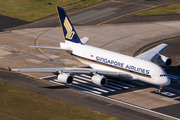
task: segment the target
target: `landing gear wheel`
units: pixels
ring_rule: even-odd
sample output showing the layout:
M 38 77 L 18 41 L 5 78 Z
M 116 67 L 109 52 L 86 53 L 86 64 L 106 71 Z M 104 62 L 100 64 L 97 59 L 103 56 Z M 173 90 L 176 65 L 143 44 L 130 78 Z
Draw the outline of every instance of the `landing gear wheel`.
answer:
M 159 93 L 160 95 L 163 91 L 163 86 L 160 86 L 159 91 L 158 89 Z

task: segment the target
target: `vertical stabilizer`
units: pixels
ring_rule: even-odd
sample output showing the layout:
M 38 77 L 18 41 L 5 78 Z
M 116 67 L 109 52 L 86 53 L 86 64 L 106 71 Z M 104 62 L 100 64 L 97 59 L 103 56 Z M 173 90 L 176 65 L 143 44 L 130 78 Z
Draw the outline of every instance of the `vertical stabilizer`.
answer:
M 60 24 L 62 28 L 63 35 L 65 40 L 76 43 L 80 43 L 82 44 L 76 32 L 69 19 L 63 8 L 57 6 L 57 11 L 60 23 Z

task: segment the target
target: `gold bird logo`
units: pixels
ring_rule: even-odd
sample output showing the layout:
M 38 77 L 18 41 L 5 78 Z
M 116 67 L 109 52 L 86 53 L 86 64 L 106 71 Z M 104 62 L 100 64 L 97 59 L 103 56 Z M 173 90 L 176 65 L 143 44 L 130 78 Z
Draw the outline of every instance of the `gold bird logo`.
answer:
M 65 27 L 67 32 L 66 37 L 66 38 L 71 39 L 72 39 L 75 33 L 76 32 L 72 31 L 72 27 L 70 23 L 67 18 L 68 17 L 65 17 L 64 24 Z

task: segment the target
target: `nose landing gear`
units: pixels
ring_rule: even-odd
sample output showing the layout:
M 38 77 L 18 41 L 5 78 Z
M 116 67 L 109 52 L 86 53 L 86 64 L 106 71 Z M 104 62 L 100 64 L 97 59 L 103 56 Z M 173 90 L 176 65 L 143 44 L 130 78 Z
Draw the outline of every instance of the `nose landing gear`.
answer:
M 160 86 L 158 91 L 160 95 L 163 91 L 163 86 Z

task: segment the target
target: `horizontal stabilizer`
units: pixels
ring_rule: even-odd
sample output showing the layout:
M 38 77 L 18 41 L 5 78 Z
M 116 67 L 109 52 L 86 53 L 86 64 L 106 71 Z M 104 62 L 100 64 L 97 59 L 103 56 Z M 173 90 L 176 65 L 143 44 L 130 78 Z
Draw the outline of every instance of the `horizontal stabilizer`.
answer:
M 89 40 L 89 38 L 88 37 L 84 37 L 80 39 L 83 45 L 84 44 L 85 45 Z
M 69 48 L 65 48 L 55 47 L 41 46 L 29 46 L 31 47 L 38 48 L 49 49 L 58 50 L 62 50 L 70 52 L 71 52 L 73 51 Z

